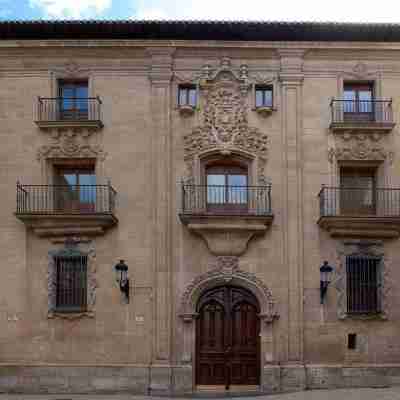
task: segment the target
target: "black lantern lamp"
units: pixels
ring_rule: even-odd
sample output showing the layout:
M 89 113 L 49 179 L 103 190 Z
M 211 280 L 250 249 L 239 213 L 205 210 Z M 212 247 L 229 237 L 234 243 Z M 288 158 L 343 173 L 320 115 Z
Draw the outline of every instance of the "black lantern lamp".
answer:
M 115 266 L 116 280 L 119 285 L 121 292 L 125 294 L 127 302 L 129 303 L 129 284 L 128 271 L 128 267 L 125 263 L 124 260 L 120 260 L 120 262 L 116 265 Z
M 326 260 L 320 268 L 320 300 L 321 304 L 323 304 L 329 284 L 330 284 L 332 275 L 333 269 L 328 263 Z

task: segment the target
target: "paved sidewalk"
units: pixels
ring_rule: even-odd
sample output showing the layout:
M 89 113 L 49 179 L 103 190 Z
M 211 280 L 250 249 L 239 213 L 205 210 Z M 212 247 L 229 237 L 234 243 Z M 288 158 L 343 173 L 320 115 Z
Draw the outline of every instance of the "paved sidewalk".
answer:
M 308 391 L 284 394 L 279 394 L 262 396 L 246 397 L 240 397 L 241 400 L 329 400 L 400 400 L 400 387 L 394 387 L 396 388 L 378 389 L 369 388 L 367 389 L 352 389 L 322 390 Z M 34 395 L 0 394 L 0 400 L 167 400 L 167 397 L 155 397 L 126 395 L 70 395 L 66 394 L 54 395 Z M 202 396 L 201 399 L 208 399 Z M 222 397 L 226 399 L 230 397 Z M 212 399 L 211 395 L 209 398 Z M 183 400 L 183 398 L 178 399 Z

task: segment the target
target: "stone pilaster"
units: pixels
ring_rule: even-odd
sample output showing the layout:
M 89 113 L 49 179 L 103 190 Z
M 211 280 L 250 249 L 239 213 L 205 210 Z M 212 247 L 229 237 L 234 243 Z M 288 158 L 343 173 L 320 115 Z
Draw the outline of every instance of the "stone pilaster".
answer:
M 284 262 L 288 270 L 288 361 L 294 363 L 301 363 L 303 359 L 303 221 L 302 150 L 302 85 L 303 79 L 302 68 L 304 51 L 288 50 L 279 50 L 281 62 L 280 80 L 281 84 L 282 112 L 282 137 L 283 145 L 282 149 L 283 173 L 283 224 Z
M 171 289 L 170 285 L 171 257 L 171 190 L 171 118 L 170 113 L 172 66 L 173 61 L 172 56 L 175 49 L 167 48 L 149 48 L 148 53 L 151 59 L 149 78 L 151 83 L 152 153 L 152 190 L 153 196 L 152 203 L 153 231 L 152 240 L 153 250 L 154 292 L 153 300 L 154 304 L 153 324 L 154 328 L 153 351 L 153 364 L 167 364 L 170 360 L 171 334 Z

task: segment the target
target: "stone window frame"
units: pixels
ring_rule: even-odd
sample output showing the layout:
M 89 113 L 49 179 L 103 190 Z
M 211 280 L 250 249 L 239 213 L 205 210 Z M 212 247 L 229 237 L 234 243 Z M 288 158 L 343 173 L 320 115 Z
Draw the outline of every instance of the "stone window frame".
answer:
M 63 247 L 56 250 L 50 250 L 48 253 L 48 270 L 47 277 L 48 299 L 48 311 L 47 315 L 49 319 L 57 318 L 68 319 L 76 319 L 84 317 L 95 318 L 96 289 L 97 287 L 95 257 L 95 251 L 93 246 L 91 246 L 91 242 L 87 242 L 86 245 L 73 239 L 67 239 L 64 243 Z M 56 290 L 57 290 L 55 257 L 60 257 L 78 256 L 87 256 L 87 304 L 86 311 L 71 313 L 66 313 L 56 309 Z
M 339 243 L 337 251 L 337 265 L 335 281 L 335 286 L 338 292 L 337 301 L 337 311 L 338 319 L 343 320 L 349 319 L 354 320 L 367 320 L 371 319 L 386 320 L 389 318 L 389 306 L 391 284 L 390 283 L 390 262 L 384 252 L 382 241 L 362 240 L 346 240 Z M 378 295 L 380 298 L 381 310 L 379 314 L 364 314 L 356 315 L 347 312 L 347 286 L 346 263 L 346 256 L 369 256 L 380 257 L 381 283 Z

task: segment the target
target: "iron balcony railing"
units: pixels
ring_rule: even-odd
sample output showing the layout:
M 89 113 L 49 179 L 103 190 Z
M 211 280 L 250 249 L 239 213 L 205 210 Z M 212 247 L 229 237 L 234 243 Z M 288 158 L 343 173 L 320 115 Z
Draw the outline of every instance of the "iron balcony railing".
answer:
M 356 100 L 332 99 L 331 104 L 331 113 L 332 123 L 360 123 L 364 124 L 369 122 L 374 123 L 390 124 L 393 123 L 393 119 L 392 100 L 379 100 L 375 99 L 371 100 Z
M 334 216 L 354 216 L 387 217 L 400 217 L 400 189 L 384 188 L 378 188 L 332 187 L 324 186 L 319 193 L 320 209 L 320 213 L 321 217 Z
M 102 121 L 102 112 L 101 107 L 102 103 L 99 97 L 87 98 L 82 98 L 60 97 L 53 98 L 39 97 L 37 102 L 36 119 L 37 122 L 77 121 Z
M 111 185 L 22 185 L 17 182 L 17 197 L 16 214 L 40 214 L 44 215 L 59 214 L 110 214 L 114 212 L 116 192 Z
M 272 215 L 271 208 L 271 185 L 257 186 L 236 186 L 214 185 L 192 185 L 182 184 L 182 214 L 231 215 L 244 215 L 267 216 Z

